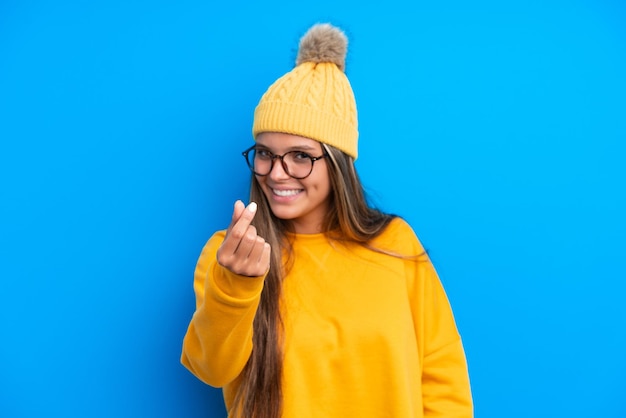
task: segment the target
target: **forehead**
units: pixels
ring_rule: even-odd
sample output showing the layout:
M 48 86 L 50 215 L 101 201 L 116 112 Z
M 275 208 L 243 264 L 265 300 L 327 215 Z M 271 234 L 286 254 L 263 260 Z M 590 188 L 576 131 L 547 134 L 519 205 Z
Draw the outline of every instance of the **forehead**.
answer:
M 256 141 L 257 145 L 265 147 L 273 151 L 279 152 L 292 150 L 295 149 L 306 151 L 307 150 L 321 151 L 322 148 L 319 142 L 309 138 L 285 133 L 269 132 L 264 132 L 257 135 Z

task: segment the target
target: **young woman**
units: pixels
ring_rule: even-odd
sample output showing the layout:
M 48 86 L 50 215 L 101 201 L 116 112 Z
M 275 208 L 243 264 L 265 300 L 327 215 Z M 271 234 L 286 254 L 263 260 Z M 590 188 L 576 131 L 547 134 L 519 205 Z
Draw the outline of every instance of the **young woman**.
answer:
M 236 201 L 229 229 L 215 233 L 202 250 L 195 272 L 196 309 L 183 342 L 182 363 L 203 382 L 222 389 L 230 417 L 261 418 L 295 417 L 471 417 L 473 413 L 468 374 L 463 348 L 446 295 L 433 267 L 410 226 L 404 220 L 369 207 L 353 162 L 357 157 L 357 116 L 354 95 L 344 71 L 347 40 L 342 31 L 328 24 L 314 25 L 301 40 L 295 68 L 271 85 L 256 108 L 253 129 L 255 144 L 243 153 L 253 174 L 249 205 Z

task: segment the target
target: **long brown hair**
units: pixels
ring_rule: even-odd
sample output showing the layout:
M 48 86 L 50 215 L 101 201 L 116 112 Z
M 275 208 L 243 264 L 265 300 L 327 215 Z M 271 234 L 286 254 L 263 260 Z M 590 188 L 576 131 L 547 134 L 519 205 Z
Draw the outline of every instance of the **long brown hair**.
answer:
M 250 195 L 250 201 L 257 202 L 258 208 L 254 222 L 258 235 L 263 237 L 272 247 L 269 273 L 266 278 L 259 306 L 253 323 L 253 347 L 251 355 L 241 375 L 240 385 L 237 390 L 232 415 L 239 418 L 280 418 L 282 407 L 282 391 L 281 387 L 282 369 L 282 323 L 279 306 L 283 278 L 288 273 L 291 249 L 285 234 L 290 231 L 288 223 L 275 217 L 255 176 L 252 176 Z M 323 229 L 332 240 L 357 242 L 369 248 L 369 242 L 380 234 L 394 217 L 373 208 L 368 205 L 363 187 L 355 168 L 353 158 L 331 146 L 321 144 L 328 155 L 328 171 L 331 184 L 330 207 L 323 224 Z

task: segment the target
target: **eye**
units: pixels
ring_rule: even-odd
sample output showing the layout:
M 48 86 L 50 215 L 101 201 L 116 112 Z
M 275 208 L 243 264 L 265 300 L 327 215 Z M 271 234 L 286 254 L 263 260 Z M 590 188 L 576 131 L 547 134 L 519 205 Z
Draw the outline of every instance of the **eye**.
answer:
M 311 160 L 311 156 L 308 154 L 304 152 L 300 151 L 294 151 L 292 155 L 295 162 L 307 162 Z
M 265 149 L 256 149 L 255 152 L 255 157 L 261 159 L 267 160 L 271 159 L 273 154 L 269 151 Z

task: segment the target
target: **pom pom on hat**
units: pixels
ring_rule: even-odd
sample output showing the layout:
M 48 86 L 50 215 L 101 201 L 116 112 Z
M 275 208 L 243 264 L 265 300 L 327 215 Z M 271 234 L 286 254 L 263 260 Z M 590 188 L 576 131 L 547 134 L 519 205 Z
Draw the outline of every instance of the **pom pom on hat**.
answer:
M 343 32 L 329 24 L 317 24 L 310 29 L 301 39 L 296 64 L 299 65 L 305 62 L 324 63 L 335 63 L 340 70 L 345 72 L 345 62 L 347 51 L 347 38 Z
M 282 132 L 310 138 L 337 148 L 356 159 L 358 154 L 358 128 L 356 103 L 350 83 L 344 73 L 347 50 L 347 38 L 341 30 L 329 24 L 316 24 L 301 38 L 295 68 L 275 81 L 263 95 L 255 111 L 253 127 L 254 138 L 261 132 Z

